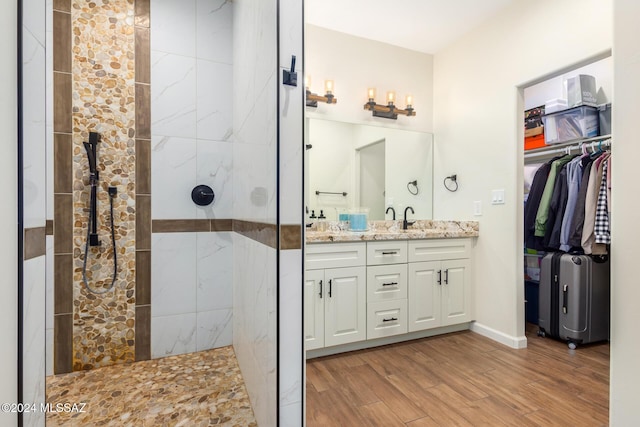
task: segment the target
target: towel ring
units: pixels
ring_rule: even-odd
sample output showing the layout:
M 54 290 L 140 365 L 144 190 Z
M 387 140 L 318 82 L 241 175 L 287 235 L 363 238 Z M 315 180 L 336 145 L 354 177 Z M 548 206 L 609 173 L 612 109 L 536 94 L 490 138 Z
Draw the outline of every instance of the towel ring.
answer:
M 443 183 L 446 189 L 451 192 L 454 192 L 458 190 L 457 176 L 455 173 L 454 175 L 448 176 L 444 179 Z M 453 189 L 448 186 L 447 183 L 448 180 L 452 181 L 455 186 Z

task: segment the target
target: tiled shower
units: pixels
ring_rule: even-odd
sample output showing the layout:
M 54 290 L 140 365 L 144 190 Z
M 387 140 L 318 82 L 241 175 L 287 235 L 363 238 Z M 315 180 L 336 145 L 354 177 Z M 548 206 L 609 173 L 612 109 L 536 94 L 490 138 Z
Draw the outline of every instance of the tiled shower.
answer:
M 34 0 L 26 0 L 25 8 L 39 11 L 24 26 L 35 38 L 32 54 L 24 56 L 24 65 L 34 70 L 32 92 L 33 136 L 25 139 L 25 149 L 35 153 L 25 165 L 25 190 L 40 189 L 35 200 L 25 200 L 25 213 L 35 213 L 32 223 L 25 222 L 25 238 L 39 242 L 36 251 L 25 256 L 25 337 L 36 360 L 25 360 L 25 365 L 42 367 L 24 376 L 29 401 L 44 401 L 44 375 L 58 374 L 233 345 L 259 425 L 276 425 L 277 420 L 301 420 L 302 376 L 301 327 L 290 327 L 300 315 L 301 293 L 301 148 L 302 104 L 280 108 L 277 97 L 301 96 L 300 88 L 284 88 L 277 82 L 287 59 L 282 52 L 278 63 L 277 17 L 301 31 L 301 4 L 288 3 L 216 0 L 51 0 L 43 7 Z M 111 266 L 107 185 L 116 185 L 115 222 L 119 266 L 115 290 L 97 297 L 83 289 L 81 271 L 87 220 L 87 161 L 82 145 L 90 131 L 100 132 L 98 210 L 101 244 L 89 257 L 90 281 L 97 286 L 107 282 Z M 214 203 L 201 208 L 191 201 L 191 190 L 204 183 L 215 191 Z M 301 55 L 301 41 L 284 37 L 279 46 Z M 27 417 L 28 425 L 42 425 L 44 417 Z M 280 319 L 280 361 L 278 357 L 278 315 Z

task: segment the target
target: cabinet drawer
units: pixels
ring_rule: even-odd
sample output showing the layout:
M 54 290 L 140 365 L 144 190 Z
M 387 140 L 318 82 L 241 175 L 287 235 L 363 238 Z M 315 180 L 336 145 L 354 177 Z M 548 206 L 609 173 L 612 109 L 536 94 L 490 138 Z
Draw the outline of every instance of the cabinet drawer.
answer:
M 367 242 L 367 265 L 379 265 L 390 264 L 407 263 L 407 241 L 379 241 L 377 242 Z
M 436 240 L 419 240 L 409 241 L 408 246 L 408 258 L 409 262 L 435 261 L 449 259 L 460 259 L 469 258 L 471 254 L 471 239 L 438 239 Z
M 378 338 L 407 333 L 407 299 L 402 300 L 398 300 L 368 303 L 367 306 L 367 339 Z
M 367 267 L 367 302 L 386 301 L 396 299 L 403 299 L 407 298 L 407 264 L 393 264 L 391 265 L 384 265 Z
M 366 261 L 366 243 L 343 243 L 321 244 L 312 244 L 306 246 L 305 255 L 305 270 L 342 267 L 361 266 L 365 265 Z

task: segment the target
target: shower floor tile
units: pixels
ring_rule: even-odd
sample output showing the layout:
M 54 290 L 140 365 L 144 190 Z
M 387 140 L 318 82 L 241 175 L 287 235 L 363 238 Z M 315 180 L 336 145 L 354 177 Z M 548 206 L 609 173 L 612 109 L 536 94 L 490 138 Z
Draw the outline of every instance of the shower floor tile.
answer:
M 126 364 L 122 364 L 66 374 L 47 377 L 47 401 L 53 409 L 46 413 L 46 426 L 130 426 L 134 427 L 187 426 L 203 426 L 218 425 L 243 427 L 257 426 L 233 348 L 229 346 L 222 348 L 194 353 Z

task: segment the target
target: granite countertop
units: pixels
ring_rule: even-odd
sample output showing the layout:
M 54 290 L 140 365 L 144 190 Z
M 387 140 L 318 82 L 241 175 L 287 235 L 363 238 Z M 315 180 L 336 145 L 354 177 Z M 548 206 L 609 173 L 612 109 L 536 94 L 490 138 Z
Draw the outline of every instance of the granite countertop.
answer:
M 312 243 L 366 241 L 423 239 L 477 237 L 479 233 L 479 223 L 475 221 L 420 220 L 417 221 L 406 230 L 402 230 L 402 220 L 394 221 L 368 221 L 368 231 L 350 231 L 337 221 L 325 221 L 321 223 L 316 222 L 306 230 L 306 243 Z

